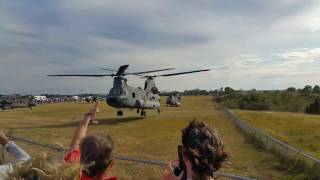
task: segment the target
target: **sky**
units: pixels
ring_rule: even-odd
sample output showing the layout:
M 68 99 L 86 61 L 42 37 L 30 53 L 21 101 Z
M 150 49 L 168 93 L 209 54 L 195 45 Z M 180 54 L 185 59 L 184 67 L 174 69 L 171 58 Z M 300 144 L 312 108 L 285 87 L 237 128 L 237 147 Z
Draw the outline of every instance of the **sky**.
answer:
M 177 68 L 169 73 L 206 68 L 213 68 L 210 72 L 155 79 L 159 90 L 212 89 L 229 86 L 235 89 L 283 89 L 292 86 L 300 88 L 307 84 L 313 85 L 320 84 L 320 1 L 310 0 L 306 1 L 296 0 L 199 0 L 195 1 L 185 0 L 142 0 L 138 1 L 126 0 L 113 1 L 97 0 L 30 0 L 26 1 L 10 0 L 0 0 L 0 94 L 24 93 L 29 94 L 41 94 L 46 93 L 57 94 L 98 93 L 107 93 L 112 86 L 112 78 L 67 78 L 47 77 L 47 74 L 70 74 L 74 73 L 93 74 L 109 74 L 100 68 L 117 69 L 120 65 L 129 64 L 130 72 L 162 68 Z M 137 77 L 127 76 L 129 84 L 136 87 L 143 86 L 145 80 Z

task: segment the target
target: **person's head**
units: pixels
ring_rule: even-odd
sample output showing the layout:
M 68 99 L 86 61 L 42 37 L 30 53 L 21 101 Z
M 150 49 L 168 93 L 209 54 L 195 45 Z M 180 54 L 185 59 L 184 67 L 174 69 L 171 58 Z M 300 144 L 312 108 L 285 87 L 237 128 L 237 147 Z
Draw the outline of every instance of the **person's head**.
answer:
M 80 160 L 81 164 L 85 166 L 85 170 L 83 170 L 83 172 L 86 176 L 90 177 L 94 177 L 99 176 L 105 173 L 106 173 L 107 169 L 112 166 L 113 162 L 114 155 L 113 154 L 114 145 L 113 141 L 110 136 L 106 135 L 99 134 L 95 134 L 93 135 L 89 135 L 83 138 L 80 145 Z
M 182 138 L 183 150 L 185 158 L 186 164 L 191 164 L 193 179 L 207 179 L 213 176 L 213 173 L 218 170 L 221 166 L 223 161 L 225 161 L 228 155 L 225 150 L 224 145 L 218 134 L 216 130 L 204 123 L 192 120 L 187 127 L 182 130 Z

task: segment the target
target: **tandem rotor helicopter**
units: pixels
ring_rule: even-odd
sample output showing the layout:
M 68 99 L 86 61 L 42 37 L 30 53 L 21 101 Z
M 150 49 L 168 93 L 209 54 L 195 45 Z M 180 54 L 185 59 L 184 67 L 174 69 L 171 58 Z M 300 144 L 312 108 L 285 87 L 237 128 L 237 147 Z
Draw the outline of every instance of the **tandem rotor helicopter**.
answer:
M 146 74 L 163 71 L 173 70 L 174 68 L 161 69 L 138 72 L 126 72 L 129 66 L 130 65 L 121 65 L 117 71 L 111 69 L 101 68 L 104 70 L 115 72 L 115 74 L 63 74 L 47 75 L 50 76 L 54 76 L 77 77 L 104 77 L 109 76 L 114 78 L 113 86 L 110 90 L 108 95 L 106 96 L 106 100 L 107 104 L 115 108 L 118 108 L 117 115 L 122 117 L 123 113 L 122 110 L 126 108 L 131 109 L 136 109 L 136 112 L 141 114 L 141 116 L 146 116 L 146 109 L 156 109 L 160 114 L 160 100 L 159 91 L 155 84 L 155 77 L 166 77 L 186 74 L 195 73 L 206 71 L 210 71 L 210 69 L 206 69 L 189 71 L 174 73 L 165 74 L 157 75 L 142 75 Z M 128 75 L 134 75 L 139 76 L 146 79 L 144 89 L 140 88 L 141 87 L 136 88 L 129 86 L 125 77 Z
M 168 97 L 167 98 L 166 102 L 167 106 L 172 106 L 177 107 L 181 106 L 181 96 L 179 92 L 173 91 L 175 92 L 170 93 Z

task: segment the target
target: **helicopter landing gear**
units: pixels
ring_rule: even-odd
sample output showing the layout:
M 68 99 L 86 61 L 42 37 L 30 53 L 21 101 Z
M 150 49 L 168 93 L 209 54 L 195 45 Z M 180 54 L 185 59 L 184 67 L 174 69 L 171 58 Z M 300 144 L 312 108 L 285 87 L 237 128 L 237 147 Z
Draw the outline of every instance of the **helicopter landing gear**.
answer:
M 158 114 L 160 114 L 160 108 L 158 108 L 157 112 L 158 110 Z
M 146 111 L 142 110 L 141 110 L 140 114 L 142 114 L 140 115 L 145 117 L 146 115 Z
M 117 116 L 123 116 L 123 111 L 119 110 L 118 112 L 117 110 Z

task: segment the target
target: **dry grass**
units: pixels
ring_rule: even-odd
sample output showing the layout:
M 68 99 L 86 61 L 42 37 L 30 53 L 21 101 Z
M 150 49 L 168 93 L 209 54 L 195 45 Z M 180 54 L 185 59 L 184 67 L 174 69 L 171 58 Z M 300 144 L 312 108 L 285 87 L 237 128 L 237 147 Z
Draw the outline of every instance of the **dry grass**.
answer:
M 198 97 L 182 97 L 183 106 L 179 108 L 162 106 L 162 111 L 160 115 L 155 111 L 147 111 L 147 118 L 141 119 L 135 112 L 125 111 L 125 116 L 121 118 L 116 118 L 116 111 L 102 103 L 99 113 L 97 117 L 100 123 L 89 127 L 89 133 L 101 132 L 111 134 L 116 144 L 116 152 L 121 155 L 130 156 L 145 159 L 158 160 L 166 162 L 171 161 L 176 159 L 176 154 L 177 146 L 180 142 L 180 130 L 187 125 L 188 122 L 196 118 L 207 123 L 216 128 L 221 135 L 230 153 L 230 159 L 227 166 L 223 167 L 222 171 L 238 175 L 258 178 L 261 179 L 286 179 L 284 173 L 278 170 L 279 163 L 275 157 L 256 148 L 253 145 L 246 143 L 244 136 L 237 130 L 222 111 L 215 109 L 210 96 L 200 96 Z M 50 144 L 58 143 L 67 147 L 73 132 L 82 116 L 92 105 L 76 103 L 69 103 L 65 104 L 60 104 L 42 105 L 35 107 L 32 111 L 28 110 L 17 110 L 0 112 L 0 127 L 3 129 L 11 129 L 11 133 L 16 136 L 33 139 L 40 142 Z M 120 161 L 114 170 L 123 174 L 122 179 L 129 179 L 126 175 L 139 178 L 143 177 L 147 179 L 149 175 L 138 167 L 133 168 L 134 165 L 122 165 Z M 34 156 L 46 150 L 40 148 L 27 146 L 27 151 L 31 152 Z M 163 172 L 158 172 L 158 178 Z M 158 170 L 150 170 L 151 173 Z M 152 167 L 143 166 L 148 168 Z

